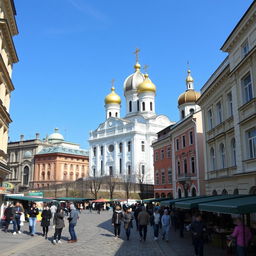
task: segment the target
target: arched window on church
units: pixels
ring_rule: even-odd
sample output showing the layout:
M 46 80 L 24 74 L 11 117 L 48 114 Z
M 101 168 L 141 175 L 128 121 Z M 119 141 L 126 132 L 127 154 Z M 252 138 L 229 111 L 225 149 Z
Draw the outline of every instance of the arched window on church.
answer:
M 129 112 L 132 112 L 132 101 L 129 101 Z
M 23 172 L 23 185 L 28 185 L 29 183 L 29 167 L 27 166 L 25 166 Z
M 118 113 L 116 111 L 115 116 L 116 117 L 118 117 Z
M 111 117 L 111 112 L 109 112 L 109 117 Z
M 129 141 L 127 147 L 128 145 L 128 152 L 131 152 L 131 141 Z
M 142 110 L 145 111 L 145 102 L 143 102 L 142 105 Z
M 150 102 L 150 111 L 153 111 L 153 104 L 154 103 Z
M 182 119 L 185 118 L 185 111 L 183 110 L 182 109 L 181 114 Z
M 140 111 L 140 103 L 138 99 L 137 102 L 137 111 Z

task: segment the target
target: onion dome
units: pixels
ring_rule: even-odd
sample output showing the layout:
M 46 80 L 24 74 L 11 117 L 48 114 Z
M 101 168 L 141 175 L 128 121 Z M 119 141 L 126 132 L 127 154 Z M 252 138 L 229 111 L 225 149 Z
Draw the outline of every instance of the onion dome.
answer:
M 138 93 L 149 92 L 157 93 L 156 92 L 156 87 L 149 78 L 148 74 L 146 74 L 144 75 L 145 79 L 143 82 L 138 85 Z
M 105 99 L 105 104 L 121 104 L 121 99 L 119 95 L 117 93 L 116 95 L 115 89 L 113 86 L 111 89 L 111 93 L 106 96 Z
M 59 129 L 57 128 L 55 128 L 54 131 L 55 132 L 51 134 L 48 138 L 48 140 L 53 142 L 54 140 L 54 142 L 57 141 L 64 141 L 64 139 L 63 135 L 59 133 Z
M 124 84 L 124 93 L 134 90 L 137 90 L 139 84 L 143 82 L 145 78 L 144 77 L 140 70 L 141 66 L 137 61 L 135 65 L 134 64 L 135 72 L 126 78 Z
M 178 99 L 178 104 L 181 105 L 187 103 L 195 103 L 198 99 L 200 97 L 200 93 L 195 91 L 196 90 L 187 90 L 187 91 L 181 94 Z

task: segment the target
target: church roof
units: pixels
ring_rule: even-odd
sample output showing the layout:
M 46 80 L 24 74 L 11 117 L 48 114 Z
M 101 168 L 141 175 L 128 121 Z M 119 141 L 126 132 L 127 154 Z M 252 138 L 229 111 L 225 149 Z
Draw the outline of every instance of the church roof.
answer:
M 37 155 L 48 154 L 60 153 L 76 155 L 81 156 L 89 156 L 88 151 L 81 149 L 74 149 L 60 146 L 56 146 L 54 147 L 50 147 L 42 149 Z

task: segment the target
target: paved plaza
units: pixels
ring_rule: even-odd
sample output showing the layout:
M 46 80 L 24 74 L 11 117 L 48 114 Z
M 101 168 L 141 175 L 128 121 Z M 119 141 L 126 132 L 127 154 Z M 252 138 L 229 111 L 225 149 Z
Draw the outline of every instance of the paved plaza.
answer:
M 118 256 L 132 256 L 130 255 L 141 256 L 165 256 L 169 255 L 174 256 L 190 256 L 194 255 L 189 233 L 186 234 L 184 239 L 179 238 L 178 234 L 172 231 L 168 243 L 161 240 L 157 241 L 153 241 L 153 231 L 150 226 L 148 230 L 148 238 L 146 242 L 139 242 L 139 236 L 135 228 L 133 228 L 130 241 L 126 241 L 124 231 L 122 228 L 121 239 L 115 240 L 112 232 L 113 228 L 111 225 L 110 219 L 112 215 L 112 212 L 102 212 L 99 216 L 96 212 L 90 213 L 87 211 L 81 214 L 80 217 L 79 222 L 76 228 L 78 237 L 78 242 L 73 244 L 68 244 L 67 239 L 69 238 L 68 227 L 68 223 L 66 223 L 65 229 L 64 227 L 62 244 L 52 245 L 50 237 L 47 241 L 41 236 L 30 237 L 25 230 L 28 230 L 27 223 L 23 228 L 24 233 L 22 234 L 13 236 L 11 233 L 0 232 L 0 256 L 6 256 L 10 255 L 15 256 L 43 256 L 50 255 L 54 256 L 77 255 L 84 255 L 91 256 L 95 255 Z M 224 255 L 224 252 L 210 246 L 206 246 L 205 251 L 205 255 L 209 256 Z M 37 225 L 37 233 L 42 232 L 39 222 Z M 51 226 L 49 236 L 53 235 L 53 229 Z

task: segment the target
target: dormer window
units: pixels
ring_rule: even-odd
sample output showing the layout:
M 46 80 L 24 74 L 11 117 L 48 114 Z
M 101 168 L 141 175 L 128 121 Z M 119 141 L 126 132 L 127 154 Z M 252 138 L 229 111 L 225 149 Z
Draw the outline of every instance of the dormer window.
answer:
M 247 40 L 242 44 L 241 49 L 242 55 L 242 59 L 244 57 L 248 54 L 249 50 L 249 45 Z

